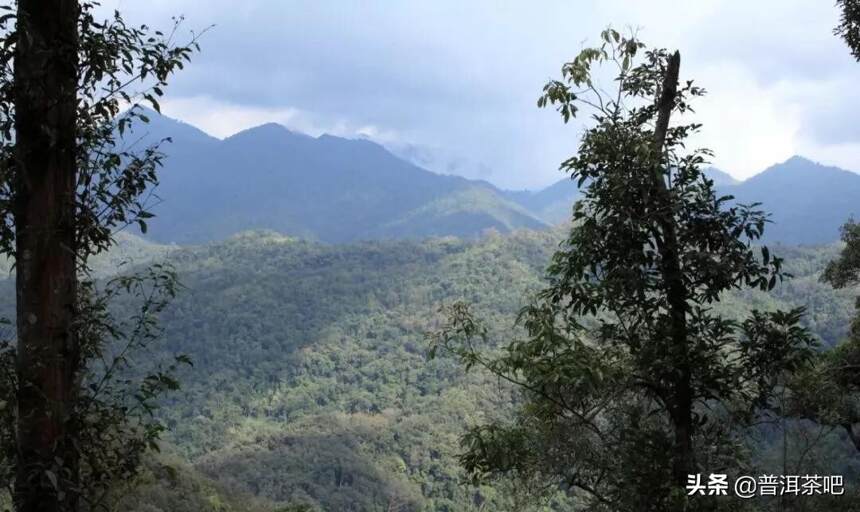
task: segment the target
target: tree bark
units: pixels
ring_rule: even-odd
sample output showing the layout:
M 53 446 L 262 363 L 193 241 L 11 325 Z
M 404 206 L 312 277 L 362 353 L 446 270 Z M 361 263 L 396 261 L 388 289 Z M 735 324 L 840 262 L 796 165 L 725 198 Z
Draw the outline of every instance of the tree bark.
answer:
M 15 104 L 15 190 L 14 217 L 16 240 L 16 258 L 18 410 L 18 455 L 14 505 L 19 512 L 71 511 L 77 509 L 78 459 L 73 444 L 73 414 L 79 353 L 73 327 L 77 289 L 75 239 L 76 137 L 76 103 L 78 44 L 77 21 L 79 6 L 76 0 L 18 0 L 17 49 L 14 64 Z
M 683 280 L 671 193 L 666 182 L 662 155 L 664 150 L 669 122 L 676 98 L 680 63 L 680 53 L 676 52 L 669 58 L 658 102 L 658 115 L 654 132 L 653 153 L 655 159 L 654 178 L 655 196 L 663 209 L 659 214 L 658 222 L 662 239 L 659 244 L 662 266 L 661 270 L 670 314 L 670 333 L 671 338 L 670 357 L 674 365 L 671 381 L 670 398 L 670 414 L 674 429 L 676 454 L 674 458 L 673 473 L 677 485 L 684 488 L 688 474 L 695 473 L 695 462 L 693 443 L 692 389 L 687 320 L 687 291 Z

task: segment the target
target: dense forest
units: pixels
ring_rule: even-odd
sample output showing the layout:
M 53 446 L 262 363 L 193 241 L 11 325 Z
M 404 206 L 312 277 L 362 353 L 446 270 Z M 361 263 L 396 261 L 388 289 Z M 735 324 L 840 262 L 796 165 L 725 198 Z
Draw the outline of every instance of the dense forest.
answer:
M 544 268 L 566 229 L 549 232 L 520 231 L 510 235 L 489 234 L 476 242 L 447 238 L 416 242 L 378 242 L 331 246 L 308 242 L 269 232 L 248 232 L 217 243 L 188 248 L 159 246 L 128 235 L 112 257 L 139 265 L 162 260 L 175 265 L 185 287 L 163 317 L 165 332 L 154 361 L 176 353 L 187 353 L 195 364 L 180 375 L 182 387 L 158 413 L 169 428 L 168 442 L 139 478 L 143 486 L 127 496 L 122 506 L 142 511 L 281 510 L 288 506 L 308 505 L 308 510 L 530 510 L 562 510 L 570 503 L 560 494 L 538 498 L 517 483 L 476 487 L 465 484 L 457 460 L 462 429 L 504 413 L 516 395 L 490 374 L 468 373 L 450 359 L 427 360 L 426 334 L 440 323 L 439 305 L 468 299 L 500 334 L 512 329 L 525 297 L 541 288 Z M 786 270 L 795 275 L 769 293 L 756 291 L 730 295 L 719 307 L 729 316 L 740 318 L 751 308 L 772 309 L 807 305 L 805 322 L 827 348 L 846 335 L 857 289 L 834 290 L 818 280 L 823 267 L 839 253 L 840 245 L 813 247 L 774 247 L 773 251 L 786 258 Z M 860 467 L 844 434 L 830 428 L 790 426 L 785 432 L 791 447 L 809 447 L 808 460 L 856 480 Z M 754 443 L 761 460 L 780 459 L 782 430 Z

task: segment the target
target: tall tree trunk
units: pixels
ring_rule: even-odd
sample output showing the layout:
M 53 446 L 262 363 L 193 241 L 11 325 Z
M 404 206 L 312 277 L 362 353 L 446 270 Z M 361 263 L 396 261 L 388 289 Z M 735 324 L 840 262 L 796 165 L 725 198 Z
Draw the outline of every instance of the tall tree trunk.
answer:
M 76 292 L 75 217 L 76 161 L 76 100 L 78 43 L 77 24 L 79 6 L 77 0 L 18 0 L 18 34 L 14 68 L 15 91 L 16 169 L 14 216 L 16 235 L 16 273 L 18 360 L 18 461 L 15 488 L 15 505 L 19 512 L 69 511 L 77 509 L 78 460 L 72 445 L 73 429 L 70 425 L 76 393 L 75 378 L 79 355 L 72 324 L 75 312 Z
M 658 104 L 658 116 L 654 132 L 653 153 L 656 160 L 653 182 L 658 203 L 664 207 L 659 220 L 660 236 L 659 250 L 662 262 L 662 273 L 671 321 L 670 331 L 671 339 L 670 358 L 673 363 L 670 396 L 670 414 L 675 434 L 675 448 L 673 474 L 677 485 L 685 487 L 687 475 L 695 472 L 695 461 L 693 447 L 692 389 L 687 320 L 687 291 L 683 280 L 672 201 L 665 177 L 662 156 L 670 118 L 677 93 L 680 62 L 680 53 L 676 52 L 669 58 Z

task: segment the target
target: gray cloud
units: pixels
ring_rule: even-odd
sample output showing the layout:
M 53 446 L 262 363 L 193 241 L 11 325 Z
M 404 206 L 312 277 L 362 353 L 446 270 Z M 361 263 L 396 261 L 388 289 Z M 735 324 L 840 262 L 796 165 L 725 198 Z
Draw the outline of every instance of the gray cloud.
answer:
M 821 144 L 831 144 L 836 145 L 857 143 L 860 139 L 860 83 L 845 78 L 823 83 L 818 83 L 815 94 L 815 102 L 805 103 L 804 116 L 805 123 L 802 129 L 802 133 L 809 138 Z
M 774 162 L 794 147 L 821 152 L 810 156 L 827 162 L 827 143 L 860 143 L 856 131 L 843 130 L 839 109 L 828 109 L 815 94 L 815 83 L 858 79 L 858 70 L 839 41 L 829 33 L 837 15 L 828 2 L 769 0 L 759 2 L 703 1 L 687 7 L 667 0 L 647 3 L 615 1 L 519 3 L 487 1 L 479 2 L 308 2 L 265 0 L 229 1 L 155 0 L 145 2 L 116 1 L 105 6 L 121 8 L 130 20 L 162 27 L 172 14 L 185 14 L 189 29 L 217 25 L 202 38 L 203 52 L 174 82 L 168 94 L 175 99 L 206 98 L 207 109 L 223 104 L 256 112 L 298 110 L 322 130 L 375 131 L 404 144 L 441 148 L 455 160 L 469 161 L 486 178 L 504 187 L 538 187 L 560 178 L 558 163 L 576 150 L 578 125 L 564 126 L 552 112 L 538 110 L 534 103 L 544 82 L 588 40 L 593 41 L 606 24 L 643 26 L 642 36 L 651 44 L 680 47 L 685 53 L 685 75 L 710 77 L 713 102 L 737 100 L 736 90 L 751 86 L 750 97 L 779 94 L 786 99 L 785 115 L 802 127 L 795 136 L 810 139 L 807 145 L 786 133 L 778 147 L 770 138 L 743 147 L 715 133 L 706 144 L 727 157 L 723 167 L 738 174 L 749 174 L 743 162 Z M 720 83 L 724 75 L 712 67 L 730 66 L 745 83 Z M 718 105 L 708 108 L 715 127 L 721 126 Z M 807 95 L 789 91 L 793 82 L 803 83 Z M 779 120 L 764 119 L 750 127 L 779 125 Z M 843 151 L 837 163 L 850 166 L 852 158 Z M 780 117 L 778 109 L 762 110 L 761 116 Z M 853 159 L 853 167 L 860 170 L 860 156 Z M 751 147 L 760 153 L 746 160 Z

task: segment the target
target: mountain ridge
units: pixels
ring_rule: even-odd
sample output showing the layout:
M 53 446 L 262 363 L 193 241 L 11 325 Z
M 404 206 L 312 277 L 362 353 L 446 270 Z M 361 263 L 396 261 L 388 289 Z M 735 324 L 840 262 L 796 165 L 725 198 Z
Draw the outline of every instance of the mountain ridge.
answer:
M 765 230 L 765 239 L 795 245 L 824 244 L 838 239 L 841 224 L 860 213 L 860 174 L 833 166 L 827 166 L 801 156 L 794 156 L 781 163 L 775 164 L 746 180 L 734 185 L 718 187 L 719 192 L 734 196 L 736 203 L 761 203 L 761 208 L 770 214 L 771 223 Z
M 234 233 L 252 229 L 271 229 L 288 235 L 331 243 L 376 239 L 446 236 L 475 237 L 489 229 L 507 232 L 518 229 L 543 229 L 569 220 L 573 203 L 582 196 L 574 181 L 566 177 L 540 190 L 504 190 L 485 180 L 432 172 L 397 155 L 381 144 L 366 138 L 346 138 L 325 134 L 314 137 L 273 122 L 241 130 L 220 140 L 188 124 L 149 111 L 150 124 L 134 129 L 134 137 L 154 141 L 171 136 L 174 143 L 161 146 L 168 157 L 157 193 L 160 199 L 150 226 L 153 240 L 160 242 L 199 243 L 225 238 Z M 720 194 L 735 196 L 736 203 L 763 203 L 763 209 L 771 213 L 772 222 L 766 230 L 766 241 L 793 244 L 819 244 L 837 240 L 841 224 L 857 213 L 860 200 L 860 175 L 796 155 L 741 182 L 717 167 L 704 168 Z
M 451 175 L 438 175 L 398 158 L 379 144 L 365 139 L 347 139 L 326 134 L 315 137 L 295 132 L 274 122 L 241 131 L 223 139 L 206 139 L 193 146 L 179 142 L 163 149 L 167 155 L 158 190 L 161 201 L 149 226 L 155 240 L 162 242 L 199 243 L 227 237 L 233 233 L 250 229 L 273 229 L 288 235 L 335 243 L 367 239 L 410 238 L 453 235 L 467 237 L 477 236 L 485 230 L 542 229 L 546 224 L 486 183 Z M 171 119 L 161 116 L 158 128 L 169 131 Z M 455 198 L 470 198 L 471 204 L 449 199 Z M 414 214 L 423 208 L 426 215 L 420 218 Z M 437 205 L 450 205 L 448 209 L 440 209 Z M 426 209 L 432 203 L 438 207 Z

